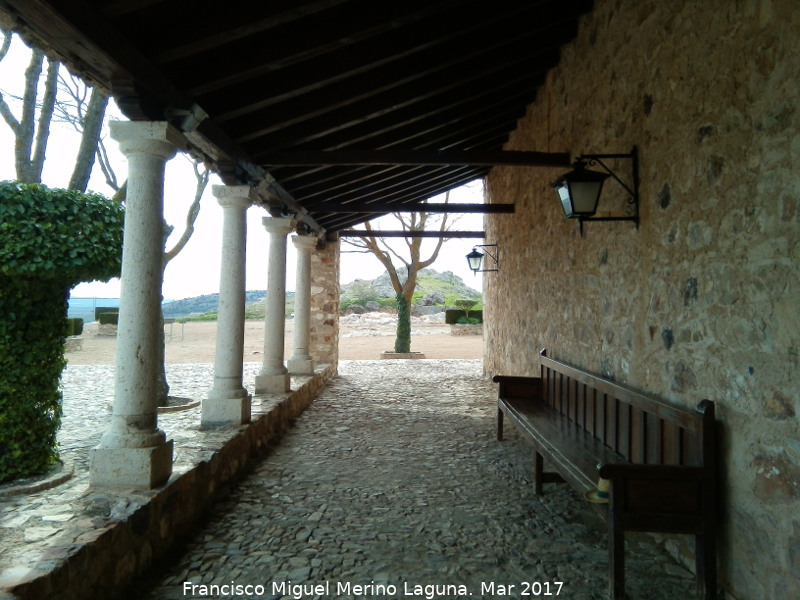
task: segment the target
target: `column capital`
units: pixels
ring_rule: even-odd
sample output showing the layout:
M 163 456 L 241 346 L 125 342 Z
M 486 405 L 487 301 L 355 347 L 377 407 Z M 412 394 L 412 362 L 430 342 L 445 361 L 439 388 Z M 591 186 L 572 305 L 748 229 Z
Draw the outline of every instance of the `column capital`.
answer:
M 281 235 L 285 236 L 295 228 L 296 222 L 294 218 L 270 217 L 263 217 L 262 222 L 266 230 L 271 234 Z
M 112 121 L 110 125 L 111 137 L 120 143 L 120 149 L 126 156 L 130 153 L 143 153 L 159 155 L 166 159 L 172 158 L 177 150 L 182 150 L 186 148 L 186 140 L 183 134 L 175 127 L 167 122 L 135 121 Z
M 247 208 L 258 200 L 258 194 L 254 188 L 244 185 L 239 186 L 227 185 L 212 185 L 212 194 L 217 198 L 218 203 L 223 207 L 230 207 Z
M 315 249 L 317 245 L 319 240 L 314 236 L 308 235 L 302 236 L 298 235 L 294 235 L 291 239 L 295 247 L 299 250 L 306 250 L 311 251 Z

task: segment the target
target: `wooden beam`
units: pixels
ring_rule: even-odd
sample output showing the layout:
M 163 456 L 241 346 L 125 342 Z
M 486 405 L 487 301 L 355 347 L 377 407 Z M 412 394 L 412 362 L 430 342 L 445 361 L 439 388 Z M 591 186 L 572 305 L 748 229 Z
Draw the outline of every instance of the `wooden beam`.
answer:
M 397 230 L 351 230 L 342 230 L 337 233 L 341 237 L 390 237 L 397 238 L 401 237 L 410 238 L 485 238 L 485 231 L 419 231 Z
M 258 155 L 257 159 L 261 164 L 273 166 L 297 166 L 320 165 L 330 166 L 351 165 L 412 165 L 517 166 L 540 167 L 569 167 L 571 163 L 570 153 L 556 153 L 525 151 L 462 151 L 452 150 L 442 151 L 410 150 L 340 150 L 338 151 L 313 151 L 271 152 Z
M 373 203 L 369 204 L 355 203 L 332 205 L 328 207 L 324 204 L 307 208 L 314 213 L 331 213 L 335 214 L 346 213 L 381 214 L 400 212 L 452 213 L 502 214 L 515 212 L 515 204 L 454 203 L 426 203 L 414 202 L 412 203 Z

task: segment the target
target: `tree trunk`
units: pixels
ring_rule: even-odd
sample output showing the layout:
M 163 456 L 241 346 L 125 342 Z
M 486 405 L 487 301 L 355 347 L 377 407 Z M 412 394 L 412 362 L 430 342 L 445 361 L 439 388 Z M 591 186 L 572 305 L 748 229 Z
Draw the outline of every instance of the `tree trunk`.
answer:
M 406 299 L 404 293 L 398 293 L 396 297 L 398 305 L 398 316 L 396 332 L 395 349 L 395 353 L 410 353 L 411 336 L 410 313 L 410 304 Z
M 160 341 L 158 353 L 158 358 L 160 366 L 158 371 L 157 382 L 158 406 L 164 407 L 168 405 L 168 401 L 170 388 L 166 373 L 165 350 L 165 333 L 163 312 L 162 311 L 160 321 L 161 325 L 160 330 Z
M 108 101 L 108 97 L 101 93 L 97 88 L 93 88 L 83 121 L 83 128 L 80 145 L 73 172 L 69 182 L 69 189 L 85 192 L 88 185 L 98 151 L 99 142 L 106 109 Z
M 42 51 L 34 50 L 29 64 L 25 72 L 25 86 L 22 113 L 15 136 L 15 165 L 18 180 L 22 182 L 40 183 L 39 179 L 34 179 L 34 172 L 31 160 L 34 136 L 35 122 L 36 99 L 39 79 L 41 74 L 44 58 Z

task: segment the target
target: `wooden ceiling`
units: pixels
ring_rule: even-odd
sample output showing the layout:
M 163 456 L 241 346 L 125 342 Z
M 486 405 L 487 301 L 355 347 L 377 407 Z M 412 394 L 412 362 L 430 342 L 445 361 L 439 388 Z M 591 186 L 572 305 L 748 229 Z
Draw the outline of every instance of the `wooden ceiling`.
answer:
M 567 165 L 567 153 L 502 153 L 503 146 L 550 69 L 558 63 L 560 48 L 575 36 L 579 17 L 591 9 L 592 0 L 396 0 L 0 0 L 0 5 L 27 39 L 64 60 L 73 70 L 112 93 L 127 116 L 135 120 L 171 120 L 180 127 L 186 112 L 199 107 L 208 117 L 187 136 L 195 151 L 228 183 L 257 185 L 268 202 L 294 213 L 312 229 L 335 232 L 387 212 L 413 205 L 486 174 L 496 164 Z

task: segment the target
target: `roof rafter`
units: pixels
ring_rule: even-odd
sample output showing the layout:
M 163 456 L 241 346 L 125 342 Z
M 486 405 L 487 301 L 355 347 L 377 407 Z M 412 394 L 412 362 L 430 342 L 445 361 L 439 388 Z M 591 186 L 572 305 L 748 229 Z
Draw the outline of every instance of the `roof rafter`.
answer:
M 439 151 L 413 150 L 337 150 L 335 151 L 293 151 L 266 153 L 260 157 L 262 163 L 272 165 L 421 165 L 508 166 L 551 167 L 569 166 L 571 163 L 570 154 L 565 152 L 503 151 L 468 151 L 464 152 L 456 150 Z
M 331 212 L 341 213 L 342 212 L 368 214 L 383 214 L 401 212 L 447 213 L 462 214 L 506 214 L 515 212 L 515 205 L 506 203 L 500 204 L 468 203 L 427 203 L 423 202 L 403 203 L 376 203 L 367 204 L 357 203 L 342 204 L 329 208 Z M 326 212 L 323 207 L 315 207 L 313 211 L 319 213 Z
M 485 231 L 423 231 L 401 230 L 352 230 L 348 229 L 337 232 L 340 237 L 390 237 L 397 238 L 401 237 L 410 238 L 485 238 Z

